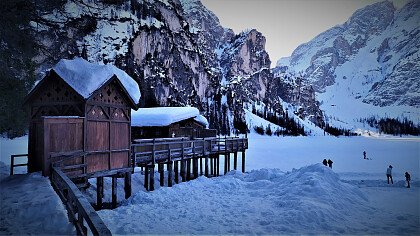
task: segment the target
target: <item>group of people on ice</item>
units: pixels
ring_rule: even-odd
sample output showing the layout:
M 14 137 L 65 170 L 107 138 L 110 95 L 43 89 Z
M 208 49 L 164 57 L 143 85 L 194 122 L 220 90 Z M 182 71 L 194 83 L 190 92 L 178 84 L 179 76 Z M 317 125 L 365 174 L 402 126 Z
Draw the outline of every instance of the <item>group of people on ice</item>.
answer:
M 328 167 L 332 168 L 333 161 L 329 159 L 328 158 L 328 162 L 325 158 L 322 163 L 326 166 L 330 166 Z
M 386 171 L 387 180 L 388 184 L 389 184 L 391 180 L 391 184 L 393 184 L 392 173 L 392 167 L 393 169 L 392 165 L 389 165 L 389 166 Z M 407 188 L 410 188 L 411 175 L 407 172 L 405 172 L 405 176 L 407 184 Z
M 392 167 L 393 169 L 392 165 L 389 165 L 389 166 L 386 171 L 387 181 L 388 185 L 389 184 L 391 180 L 391 184 L 393 184 L 392 173 Z M 405 176 L 407 184 L 407 188 L 410 188 L 411 175 L 407 172 L 405 172 Z M 369 160 L 366 155 L 366 151 L 363 151 L 363 157 L 364 159 L 368 159 Z

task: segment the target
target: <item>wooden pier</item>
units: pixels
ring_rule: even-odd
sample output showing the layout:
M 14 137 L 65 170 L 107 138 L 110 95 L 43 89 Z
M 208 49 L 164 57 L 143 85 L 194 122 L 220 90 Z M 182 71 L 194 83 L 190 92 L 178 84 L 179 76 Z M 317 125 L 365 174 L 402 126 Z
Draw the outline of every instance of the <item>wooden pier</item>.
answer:
M 160 175 L 160 185 L 164 187 L 164 175 L 165 165 L 168 173 L 167 180 L 167 186 L 172 186 L 174 182 L 179 184 L 179 175 L 182 182 L 196 178 L 200 175 L 204 175 L 208 177 L 220 175 L 220 156 L 224 156 L 224 174 L 231 170 L 231 154 L 233 154 L 233 169 L 237 171 L 238 163 L 238 152 L 241 152 L 242 166 L 242 172 L 245 172 L 245 152 L 248 147 L 248 139 L 237 137 L 226 137 L 222 138 L 213 137 L 209 138 L 192 139 L 182 138 L 139 139 L 134 141 L 131 147 L 133 166 L 138 166 L 144 168 L 145 181 L 144 182 L 145 188 L 150 191 L 154 191 L 154 174 L 156 164 Z

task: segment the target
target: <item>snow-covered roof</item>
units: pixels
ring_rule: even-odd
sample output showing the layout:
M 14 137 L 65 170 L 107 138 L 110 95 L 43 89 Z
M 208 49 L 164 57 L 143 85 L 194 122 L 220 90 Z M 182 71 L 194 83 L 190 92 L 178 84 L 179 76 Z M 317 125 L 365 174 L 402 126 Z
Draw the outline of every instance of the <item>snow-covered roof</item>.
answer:
M 52 69 L 69 85 L 79 94 L 86 99 L 90 97 L 93 93 L 115 75 L 119 80 L 136 105 L 139 101 L 141 96 L 139 87 L 136 81 L 123 71 L 114 66 L 109 64 L 105 65 L 102 65 L 91 63 L 81 58 L 76 58 L 72 60 L 61 59 Z
M 207 128 L 208 128 L 209 124 L 207 119 L 202 115 L 199 115 L 197 116 L 193 119 L 197 122 L 201 124 Z
M 136 111 L 132 110 L 131 121 L 131 126 L 143 127 L 156 126 L 167 126 L 174 123 L 184 120 L 200 116 L 198 109 L 193 107 L 157 107 L 153 108 L 141 108 Z

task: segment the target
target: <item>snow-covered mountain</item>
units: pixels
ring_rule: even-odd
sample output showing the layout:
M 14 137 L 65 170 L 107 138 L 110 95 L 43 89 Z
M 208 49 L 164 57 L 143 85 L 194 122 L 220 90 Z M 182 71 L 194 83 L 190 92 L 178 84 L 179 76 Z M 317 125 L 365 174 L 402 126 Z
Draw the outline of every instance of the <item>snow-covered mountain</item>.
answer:
M 129 1 L 111 0 L 94 1 L 90 0 L 68 1 L 29 3 L 32 7 L 24 10 L 30 20 L 28 25 L 21 23 L 22 27 L 26 27 L 31 34 L 37 46 L 35 56 L 31 56 L 31 60 L 35 62 L 35 73 L 40 79 L 46 70 L 63 58 L 83 57 L 92 62 L 103 64 L 111 63 L 127 72 L 138 82 L 142 93 L 141 106 L 182 106 L 191 105 L 197 107 L 209 118 L 210 127 L 218 129 L 223 134 L 230 131 L 236 124 L 245 122 L 243 103 L 263 102 L 269 106 L 271 99 L 267 100 L 273 90 L 267 87 L 273 77 L 269 69 L 270 60 L 265 48 L 265 38 L 257 30 L 249 30 L 236 35 L 232 31 L 221 26 L 216 15 L 204 7 L 199 0 L 133 0 Z M 17 3 L 9 0 L 5 9 L 14 10 Z
M 310 41 L 297 47 L 289 58 L 281 58 L 273 72 L 278 75 L 285 74 L 299 74 L 303 79 L 305 84 L 312 86 L 316 92 L 316 98 L 321 104 L 321 108 L 326 114 L 326 121 L 341 126 L 353 128 L 356 119 L 374 116 L 385 117 L 406 117 L 419 123 L 420 111 L 420 1 L 411 1 L 400 9 L 396 9 L 391 2 L 383 1 L 366 7 L 355 12 L 348 21 L 341 25 L 336 26 L 320 34 Z

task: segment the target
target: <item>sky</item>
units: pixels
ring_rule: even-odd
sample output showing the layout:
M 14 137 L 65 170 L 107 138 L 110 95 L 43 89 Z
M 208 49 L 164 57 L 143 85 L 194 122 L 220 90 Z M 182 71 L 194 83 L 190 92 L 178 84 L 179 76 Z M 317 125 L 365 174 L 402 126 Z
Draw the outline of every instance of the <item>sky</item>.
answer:
M 271 66 L 274 67 L 280 58 L 290 56 L 294 49 L 301 44 L 309 41 L 316 36 L 326 30 L 336 25 L 344 23 L 356 10 L 380 1 L 381 0 L 200 0 L 205 6 L 218 16 L 222 26 L 232 29 L 235 33 L 239 33 L 244 30 L 254 28 L 261 32 L 266 38 L 266 49 L 270 56 L 272 62 Z M 407 2 L 406 0 L 393 0 L 395 6 L 399 8 Z

